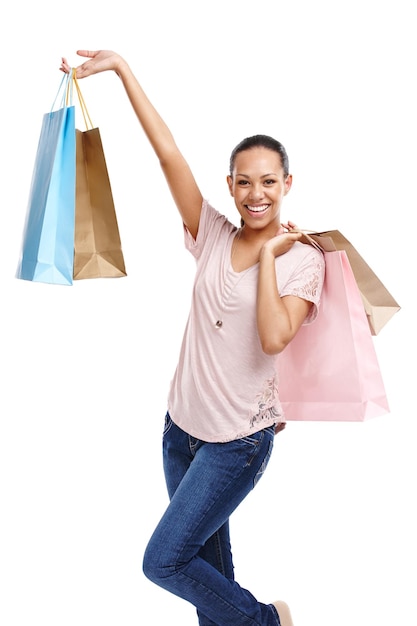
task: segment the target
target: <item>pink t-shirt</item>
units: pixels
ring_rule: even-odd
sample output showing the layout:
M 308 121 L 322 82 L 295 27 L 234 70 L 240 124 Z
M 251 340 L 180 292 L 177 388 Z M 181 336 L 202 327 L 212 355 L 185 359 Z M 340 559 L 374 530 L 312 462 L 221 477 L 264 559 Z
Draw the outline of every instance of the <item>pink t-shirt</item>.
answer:
M 277 372 L 277 355 L 267 355 L 262 350 L 257 330 L 256 315 L 256 299 L 259 264 L 237 273 L 231 267 L 231 248 L 237 227 L 204 201 L 196 241 L 185 229 L 185 245 L 195 258 L 197 265 L 190 313 L 185 330 L 178 363 L 170 388 L 168 399 L 168 409 L 173 422 L 193 437 L 209 442 L 226 442 L 245 436 L 285 420 L 279 400 L 279 384 Z M 324 256 L 312 246 L 296 242 L 289 252 L 276 258 L 276 270 L 280 296 L 295 295 L 314 303 L 306 323 L 312 322 L 316 317 L 324 276 Z M 215 326 L 219 319 L 221 327 Z

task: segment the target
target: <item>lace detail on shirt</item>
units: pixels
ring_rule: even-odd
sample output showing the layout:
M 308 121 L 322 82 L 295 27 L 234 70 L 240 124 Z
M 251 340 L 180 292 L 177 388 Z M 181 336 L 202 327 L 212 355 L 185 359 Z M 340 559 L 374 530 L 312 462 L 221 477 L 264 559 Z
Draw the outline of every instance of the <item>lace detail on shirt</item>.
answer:
M 320 295 L 322 286 L 323 279 L 324 261 L 320 260 L 321 261 L 317 261 L 315 270 L 312 274 L 310 281 L 299 286 L 300 287 L 292 289 L 291 295 L 297 296 L 306 300 L 314 302 L 317 301 L 317 295 Z
M 277 380 L 273 378 L 265 381 L 264 389 L 256 396 L 257 405 L 255 411 L 250 419 L 250 424 L 251 428 L 255 425 L 267 420 L 268 422 L 277 421 L 283 416 L 279 409 L 278 390 Z
M 313 303 L 313 304 L 303 324 L 310 324 L 316 319 L 318 312 L 318 307 L 321 295 L 325 270 L 325 264 L 324 257 L 321 256 L 316 262 L 311 274 L 310 280 L 294 287 L 287 292 L 286 295 L 293 295 Z

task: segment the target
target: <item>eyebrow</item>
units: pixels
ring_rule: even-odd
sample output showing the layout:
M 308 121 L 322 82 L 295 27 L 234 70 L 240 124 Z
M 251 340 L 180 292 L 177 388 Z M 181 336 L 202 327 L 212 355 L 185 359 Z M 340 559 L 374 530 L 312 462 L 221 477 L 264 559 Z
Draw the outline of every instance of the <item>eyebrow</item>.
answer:
M 273 172 L 271 173 L 265 174 L 261 176 L 261 178 L 265 178 L 273 176 L 278 176 L 278 174 Z M 236 175 L 237 176 L 242 176 L 246 178 L 250 178 L 250 176 L 246 174 L 237 172 Z

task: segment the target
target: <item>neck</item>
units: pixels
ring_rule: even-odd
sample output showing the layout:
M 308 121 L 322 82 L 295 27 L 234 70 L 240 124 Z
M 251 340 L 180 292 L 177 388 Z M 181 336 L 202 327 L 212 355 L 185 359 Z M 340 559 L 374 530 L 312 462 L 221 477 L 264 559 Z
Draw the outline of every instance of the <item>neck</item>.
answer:
M 253 229 L 249 227 L 245 223 L 238 231 L 238 235 L 239 239 L 248 243 L 256 243 L 265 242 L 277 235 L 280 227 L 280 222 L 274 223 L 276 222 L 270 224 L 266 227 L 262 229 Z

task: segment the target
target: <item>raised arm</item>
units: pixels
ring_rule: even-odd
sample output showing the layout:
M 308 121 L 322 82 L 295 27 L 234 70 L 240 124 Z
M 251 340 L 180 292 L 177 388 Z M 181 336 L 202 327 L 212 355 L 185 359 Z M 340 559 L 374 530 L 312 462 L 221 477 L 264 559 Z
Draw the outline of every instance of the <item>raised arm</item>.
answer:
M 76 76 L 80 79 L 100 72 L 114 70 L 121 80 L 137 117 L 146 135 L 158 158 L 172 195 L 184 223 L 194 238 L 197 234 L 202 202 L 202 195 L 189 166 L 179 149 L 168 127 L 148 98 L 126 61 L 115 52 L 106 50 L 99 51 L 77 50 L 78 55 L 90 59 L 76 68 Z M 71 69 L 64 57 L 60 69 L 67 74 Z

